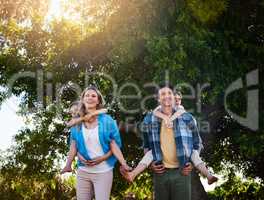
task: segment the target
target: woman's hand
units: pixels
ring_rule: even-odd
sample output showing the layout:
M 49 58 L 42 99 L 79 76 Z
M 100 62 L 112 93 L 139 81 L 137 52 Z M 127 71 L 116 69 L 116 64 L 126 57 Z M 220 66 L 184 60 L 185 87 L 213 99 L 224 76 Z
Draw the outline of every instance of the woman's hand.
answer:
M 121 165 L 126 171 L 131 171 L 133 169 L 126 163 L 125 163 Z
M 97 157 L 91 160 L 87 160 L 86 163 L 86 165 L 90 166 L 94 166 L 97 165 L 106 160 L 105 157 L 106 156 L 101 156 Z
M 91 160 L 87 160 L 86 163 L 86 165 L 90 166 L 94 166 L 97 165 L 106 160 L 112 155 L 112 151 L 111 150 L 109 151 L 105 154 L 102 156 L 97 157 Z
M 130 183 L 132 183 L 135 177 L 134 173 L 133 172 L 131 167 L 127 168 L 125 168 L 122 164 L 119 169 L 120 172 L 123 177 Z
M 91 160 L 86 160 L 78 151 L 77 155 L 79 160 L 84 164 L 89 166 L 93 166 L 98 164 L 104 161 L 105 159 L 106 161 L 106 157 L 105 155 L 103 156 L 98 157 Z

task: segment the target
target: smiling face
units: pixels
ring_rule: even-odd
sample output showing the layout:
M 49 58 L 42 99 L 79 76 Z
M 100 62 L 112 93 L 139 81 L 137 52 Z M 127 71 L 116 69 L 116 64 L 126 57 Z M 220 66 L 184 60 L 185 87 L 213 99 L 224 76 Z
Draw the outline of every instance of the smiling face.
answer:
M 86 90 L 82 97 L 82 104 L 83 102 L 87 110 L 88 109 L 96 109 L 98 104 L 99 104 L 99 99 L 98 95 L 96 91 L 92 89 L 88 89 L 87 92 Z
M 158 93 L 158 98 L 159 102 L 162 107 L 172 107 L 174 103 L 174 95 L 172 90 L 168 87 L 164 87 L 160 89 Z

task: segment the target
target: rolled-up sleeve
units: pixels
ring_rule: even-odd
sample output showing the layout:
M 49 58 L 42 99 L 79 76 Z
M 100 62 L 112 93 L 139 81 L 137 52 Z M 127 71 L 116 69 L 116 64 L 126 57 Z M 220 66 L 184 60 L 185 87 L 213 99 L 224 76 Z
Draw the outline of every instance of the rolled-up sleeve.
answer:
M 119 130 L 116 120 L 113 120 L 112 118 L 111 122 L 110 137 L 111 140 L 115 140 L 115 141 L 120 148 L 122 144 L 121 142 L 121 139 Z
M 149 116 L 148 115 L 146 116 L 145 117 L 142 123 L 141 122 L 140 131 L 142 136 L 143 142 L 143 148 L 146 149 L 150 149 L 149 134 L 149 124 L 148 120 Z
M 188 124 L 188 125 L 192 132 L 193 142 L 193 149 L 196 150 L 200 151 L 202 147 L 202 141 L 200 136 L 199 131 L 196 120 L 195 119 L 192 115 L 190 119 L 190 120 Z
M 75 127 L 71 127 L 70 130 L 70 139 L 71 141 L 74 140 L 76 141 L 76 134 Z

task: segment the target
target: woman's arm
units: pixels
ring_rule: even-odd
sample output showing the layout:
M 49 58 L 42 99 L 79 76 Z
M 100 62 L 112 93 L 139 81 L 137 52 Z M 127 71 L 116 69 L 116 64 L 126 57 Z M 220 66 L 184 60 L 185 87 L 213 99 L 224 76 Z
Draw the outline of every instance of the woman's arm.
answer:
M 110 147 L 113 154 L 117 159 L 121 165 L 126 169 L 124 170 L 128 170 L 128 171 L 132 169 L 128 166 L 126 161 L 124 157 L 122 152 L 119 147 L 116 143 L 115 140 L 112 140 L 110 144 Z

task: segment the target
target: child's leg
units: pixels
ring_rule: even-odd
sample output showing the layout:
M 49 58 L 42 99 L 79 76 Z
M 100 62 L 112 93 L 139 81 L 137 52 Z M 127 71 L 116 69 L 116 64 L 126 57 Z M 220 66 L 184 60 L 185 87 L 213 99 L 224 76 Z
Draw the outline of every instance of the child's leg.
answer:
M 207 177 L 208 183 L 210 185 L 218 180 L 218 178 L 212 175 L 209 171 L 204 163 L 202 163 L 197 166 L 196 167 L 201 173 L 202 175 Z
M 128 170 L 128 171 L 132 169 L 128 166 L 126 161 L 124 157 L 122 152 L 121 151 L 119 147 L 113 139 L 110 144 L 110 148 L 113 154 L 117 159 L 121 165 L 126 169 L 124 170 Z
M 170 119 L 173 121 L 174 120 L 187 111 L 184 111 L 186 110 L 181 109 L 179 110 L 172 115 Z
M 209 185 L 217 181 L 218 179 L 218 178 L 212 175 L 207 168 L 205 164 L 201 159 L 197 150 L 193 150 L 192 153 L 191 160 L 196 168 L 197 169 L 198 169 L 201 174 L 206 177 L 207 177 L 208 183 Z
M 71 166 L 74 158 L 75 157 L 77 152 L 76 145 L 75 141 L 73 139 L 71 142 L 70 148 L 67 159 L 66 164 L 66 166 L 62 169 L 61 174 L 65 173 L 66 172 L 71 172 L 72 170 Z

